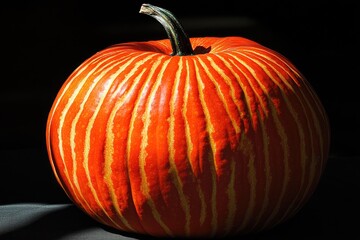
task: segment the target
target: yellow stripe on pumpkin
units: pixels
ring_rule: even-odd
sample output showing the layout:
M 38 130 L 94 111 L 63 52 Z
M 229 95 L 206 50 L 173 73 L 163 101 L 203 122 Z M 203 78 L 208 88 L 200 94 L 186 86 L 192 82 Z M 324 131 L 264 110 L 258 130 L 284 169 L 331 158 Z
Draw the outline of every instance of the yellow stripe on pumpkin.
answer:
M 159 73 L 152 86 L 148 97 L 148 101 L 145 107 L 145 111 L 142 117 L 143 122 L 144 126 L 141 132 L 142 140 L 140 145 L 139 162 L 140 168 L 141 186 L 141 190 L 147 200 L 146 202 L 150 208 L 154 217 L 157 222 L 168 235 L 172 236 L 173 234 L 169 228 L 164 221 L 163 221 L 154 201 L 151 196 L 150 193 L 149 183 L 148 183 L 146 171 L 145 172 L 146 159 L 148 155 L 146 148 L 148 144 L 149 139 L 148 138 L 148 129 L 151 123 L 150 115 L 152 108 L 152 103 L 155 97 L 156 92 L 160 86 L 163 79 L 163 74 L 166 69 L 167 65 L 169 64 L 170 60 L 166 60 L 162 65 Z
M 199 71 L 196 71 L 196 78 L 198 83 L 199 97 L 203 110 L 205 116 L 206 126 L 206 130 L 208 134 L 208 139 L 210 144 L 210 148 L 208 152 L 208 156 L 207 159 L 209 164 L 211 177 L 211 183 L 212 191 L 210 205 L 211 203 L 211 212 L 212 218 L 211 217 L 212 236 L 217 230 L 217 210 L 216 206 L 217 204 L 216 200 L 217 190 L 217 180 L 216 173 L 218 168 L 216 164 L 215 158 L 215 152 L 217 151 L 216 144 L 212 136 L 214 129 L 209 111 L 205 100 L 204 91 L 205 86 L 202 80 L 202 75 L 199 74 Z M 195 69 L 199 69 L 199 63 L 196 61 L 194 61 Z
M 93 68 L 83 77 L 79 79 L 81 79 L 73 93 L 68 99 L 65 106 L 62 111 L 59 120 L 59 127 L 57 130 L 59 142 L 59 146 L 60 155 L 64 165 L 64 172 L 69 182 L 69 184 L 72 189 L 73 196 L 77 202 L 81 203 L 82 202 L 87 206 L 87 210 L 91 213 L 98 218 L 100 218 L 98 214 L 92 209 L 90 205 L 82 194 L 78 186 L 78 183 L 75 172 L 77 168 L 76 164 L 76 155 L 72 154 L 73 159 L 72 159 L 74 171 L 72 177 L 75 179 L 74 186 L 69 173 L 66 166 L 64 149 L 63 148 L 64 145 L 62 136 L 63 134 L 63 130 L 65 119 L 67 116 L 68 112 L 74 101 L 77 96 L 89 77 L 95 72 L 100 69 L 100 71 L 105 67 L 100 65 L 104 63 L 109 60 L 105 58 L 103 59 L 94 58 L 93 60 L 88 62 L 88 64 L 82 67 L 71 79 L 76 79 L 81 73 L 91 65 L 95 65 L 95 67 L 91 66 Z M 61 101 L 67 92 L 67 88 L 71 85 L 69 84 L 63 92 L 57 99 L 57 103 Z M 70 145 L 74 152 L 74 143 L 70 141 Z M 73 133 L 70 135 L 72 136 L 75 134 Z

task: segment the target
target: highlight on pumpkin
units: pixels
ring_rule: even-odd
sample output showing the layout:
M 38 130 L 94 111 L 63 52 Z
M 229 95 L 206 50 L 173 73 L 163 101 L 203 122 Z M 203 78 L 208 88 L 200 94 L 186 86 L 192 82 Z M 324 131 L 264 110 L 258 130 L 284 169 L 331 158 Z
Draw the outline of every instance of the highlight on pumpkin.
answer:
M 46 142 L 50 163 L 56 178 L 63 190 L 78 207 L 100 223 L 118 230 L 120 235 L 122 231 L 164 237 L 217 237 L 263 231 L 282 223 L 296 214 L 304 205 L 315 190 L 326 164 L 329 148 L 329 127 L 326 113 L 319 99 L 309 83 L 295 66 L 280 54 L 250 40 L 240 37 L 206 37 L 202 38 L 187 38 L 191 46 L 202 46 L 201 54 L 177 55 L 164 54 L 173 50 L 174 43 L 168 39 L 143 42 L 120 43 L 99 51 L 81 64 L 68 78 L 58 93 L 49 114 L 46 129 Z M 142 13 L 168 18 L 174 22 L 178 22 L 168 11 L 151 5 L 142 5 Z

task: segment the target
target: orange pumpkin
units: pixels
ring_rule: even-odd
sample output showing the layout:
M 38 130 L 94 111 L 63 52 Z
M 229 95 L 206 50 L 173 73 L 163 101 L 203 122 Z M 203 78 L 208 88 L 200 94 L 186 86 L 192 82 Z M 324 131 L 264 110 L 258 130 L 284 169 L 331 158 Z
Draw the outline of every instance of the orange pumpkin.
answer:
M 322 105 L 314 91 L 302 74 L 282 55 L 252 41 L 239 37 L 223 37 L 188 38 L 179 23 L 169 11 L 145 3 L 139 12 L 152 16 L 164 25 L 170 39 L 145 42 L 132 42 L 115 45 L 96 53 L 77 68 L 69 77 L 57 95 L 48 118 L 46 135 L 48 152 L 53 171 L 59 183 L 72 201 L 90 216 L 102 223 L 122 231 L 159 236 L 191 237 L 200 236 L 219 236 L 241 234 L 269 229 L 293 216 L 304 205 L 316 188 L 326 163 L 329 149 L 329 128 L 327 116 Z

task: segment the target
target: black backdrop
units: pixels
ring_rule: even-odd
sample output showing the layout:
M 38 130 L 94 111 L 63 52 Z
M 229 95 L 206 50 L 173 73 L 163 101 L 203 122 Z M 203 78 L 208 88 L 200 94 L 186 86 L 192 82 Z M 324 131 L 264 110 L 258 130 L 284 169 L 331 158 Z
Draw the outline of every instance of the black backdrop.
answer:
M 55 181 L 48 162 L 45 146 L 45 127 L 47 115 L 57 92 L 69 74 L 83 61 L 97 51 L 115 43 L 167 38 L 160 24 L 151 18 L 138 13 L 142 0 L 62 1 L 19 0 L 0 3 L 0 69 L 0 204 L 31 202 L 61 203 L 69 201 Z M 166 1 L 154 0 L 149 3 L 169 9 L 177 16 L 190 36 L 217 36 L 236 35 L 249 38 L 275 50 L 289 58 L 304 74 L 312 84 L 327 110 L 331 124 L 332 138 L 329 164 L 321 186 L 321 194 L 325 194 L 324 199 L 332 199 L 329 204 L 337 205 L 336 201 L 346 199 L 352 203 L 360 199 L 353 196 L 353 192 L 359 192 L 359 144 L 360 125 L 359 104 L 359 47 L 359 14 L 360 10 L 356 1 L 287 1 L 283 0 L 267 1 L 252 0 L 254 1 L 224 0 L 217 2 L 195 0 L 191 1 Z M 347 211 L 353 211 L 348 207 Z

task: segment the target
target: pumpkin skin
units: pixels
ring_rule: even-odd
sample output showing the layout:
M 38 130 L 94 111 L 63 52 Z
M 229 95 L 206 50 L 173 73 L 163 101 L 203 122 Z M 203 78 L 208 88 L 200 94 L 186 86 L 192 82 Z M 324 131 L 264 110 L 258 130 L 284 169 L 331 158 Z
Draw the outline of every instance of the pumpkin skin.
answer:
M 325 166 L 329 149 L 329 128 L 327 116 L 322 105 L 313 89 L 301 73 L 283 56 L 257 43 L 241 37 L 205 37 L 189 39 L 196 53 L 188 56 L 171 56 L 172 48 L 169 40 L 124 43 L 115 45 L 98 52 L 83 63 L 71 74 L 60 90 L 49 113 L 46 131 L 47 148 L 51 165 L 57 180 L 70 199 L 86 213 L 101 223 L 121 231 L 157 236 L 178 237 L 207 237 L 243 234 L 268 229 L 288 219 L 298 212 L 315 190 Z

